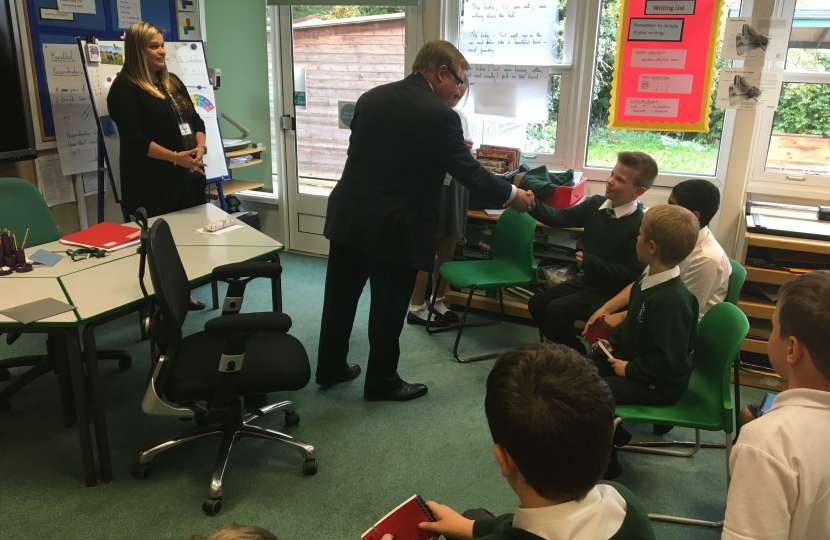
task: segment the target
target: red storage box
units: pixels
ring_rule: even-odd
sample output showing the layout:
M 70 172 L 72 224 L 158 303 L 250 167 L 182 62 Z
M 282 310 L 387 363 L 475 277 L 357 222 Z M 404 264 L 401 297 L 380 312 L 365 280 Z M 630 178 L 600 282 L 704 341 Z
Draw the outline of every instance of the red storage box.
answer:
M 545 196 L 544 203 L 554 208 L 559 209 L 569 208 L 578 202 L 583 198 L 585 183 L 588 177 L 584 176 L 572 186 L 557 186 L 553 194 Z

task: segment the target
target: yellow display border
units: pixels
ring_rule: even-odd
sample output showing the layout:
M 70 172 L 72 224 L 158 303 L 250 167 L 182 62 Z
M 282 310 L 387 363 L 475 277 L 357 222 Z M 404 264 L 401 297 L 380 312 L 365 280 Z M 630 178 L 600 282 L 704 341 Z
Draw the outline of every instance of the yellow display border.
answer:
M 628 19 L 630 0 L 622 0 L 621 8 L 617 26 L 617 38 L 610 100 L 609 121 L 608 127 L 612 129 L 625 129 L 655 131 L 676 131 L 709 132 L 709 113 L 713 99 L 715 67 L 718 39 L 720 35 L 725 13 L 725 0 L 714 0 L 715 4 L 712 14 L 712 25 L 715 31 L 711 33 L 708 49 L 704 88 L 710 89 L 707 96 L 702 101 L 700 119 L 695 122 L 686 122 L 655 120 L 622 121 L 616 118 L 617 105 L 620 98 L 617 86 L 618 71 L 622 65 L 626 34 L 623 27 L 624 23 Z

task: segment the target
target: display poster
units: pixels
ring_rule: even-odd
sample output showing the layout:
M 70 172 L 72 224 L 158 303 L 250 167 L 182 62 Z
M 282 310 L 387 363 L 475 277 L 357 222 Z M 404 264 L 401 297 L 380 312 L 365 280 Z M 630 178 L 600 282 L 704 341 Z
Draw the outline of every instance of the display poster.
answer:
M 721 70 L 717 90 L 716 107 L 724 109 L 762 110 L 777 110 L 783 78 L 783 69 L 755 67 L 745 67 L 743 68 L 725 68 Z
M 724 11 L 724 0 L 622 0 L 617 36 L 609 120 L 609 128 L 663 131 L 708 131 L 709 115 L 712 98 L 719 30 Z
M 559 3 L 546 0 L 533 0 L 511 1 L 473 0 L 465 3 L 462 27 L 462 35 L 459 49 L 470 64 L 514 64 L 519 60 L 525 65 L 536 65 L 547 66 L 555 63 L 559 55 L 557 48 L 557 38 Z
M 549 67 L 488 64 L 484 65 L 476 64 L 470 66 L 467 72 L 469 83 L 468 95 L 461 99 L 460 108 L 470 119 L 479 116 L 487 116 L 491 120 L 527 123 L 543 123 L 547 121 L 550 89 Z
M 735 60 L 758 59 L 766 61 L 785 61 L 787 53 L 789 40 L 791 20 L 786 18 L 727 18 L 724 30 L 724 41 L 720 58 Z

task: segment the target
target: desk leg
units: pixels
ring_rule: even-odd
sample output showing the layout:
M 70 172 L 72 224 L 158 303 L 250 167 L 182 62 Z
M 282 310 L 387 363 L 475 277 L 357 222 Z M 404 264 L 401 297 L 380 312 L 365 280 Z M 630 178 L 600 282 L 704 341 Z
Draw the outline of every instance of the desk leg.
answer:
M 53 361 L 55 366 L 55 371 L 58 378 L 61 401 L 61 405 L 64 418 L 64 423 L 66 428 L 75 428 L 76 418 L 75 406 L 73 402 L 73 394 L 72 383 L 69 371 L 67 351 L 64 336 L 56 333 L 49 333 L 46 343 L 48 354 Z
M 94 487 L 97 483 L 89 423 L 89 414 L 87 400 L 87 393 L 85 387 L 81 351 L 76 329 L 64 330 L 62 338 L 65 343 L 68 357 L 68 365 L 77 418 L 77 425 L 86 487 Z
M 227 202 L 226 202 L 221 180 L 220 182 L 216 182 L 217 190 L 217 194 L 218 200 L 220 204 L 220 208 L 227 213 Z
M 278 312 L 282 312 L 283 310 L 281 288 L 281 276 L 272 279 L 272 307 L 273 311 Z M 280 259 L 278 254 L 274 254 L 271 260 L 277 264 L 280 264 Z
M 218 309 L 218 282 L 215 278 L 211 278 L 211 283 L 212 305 L 212 309 L 214 310 Z
M 84 352 L 88 373 L 96 441 L 101 477 L 102 482 L 109 483 L 112 479 L 113 475 L 112 471 L 111 458 L 108 445 L 108 437 L 105 416 L 104 400 L 102 394 L 97 352 L 94 335 L 95 324 L 88 324 L 84 327 L 83 336 Z

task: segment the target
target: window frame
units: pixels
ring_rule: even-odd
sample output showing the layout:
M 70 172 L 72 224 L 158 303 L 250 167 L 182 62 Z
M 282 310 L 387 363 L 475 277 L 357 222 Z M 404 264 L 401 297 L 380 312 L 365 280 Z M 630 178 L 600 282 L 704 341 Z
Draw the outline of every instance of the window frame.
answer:
M 793 172 L 766 171 L 766 166 L 773 126 L 775 111 L 762 111 L 759 116 L 753 137 L 757 142 L 750 166 L 750 178 L 747 188 L 747 192 L 781 197 L 826 200 L 830 192 L 830 175 L 800 175 Z M 824 73 L 784 69 L 783 83 L 830 84 L 830 70 Z M 778 0 L 775 9 L 775 16 L 793 19 L 797 0 Z M 778 68 L 785 68 L 785 62 L 774 62 L 766 65 Z

